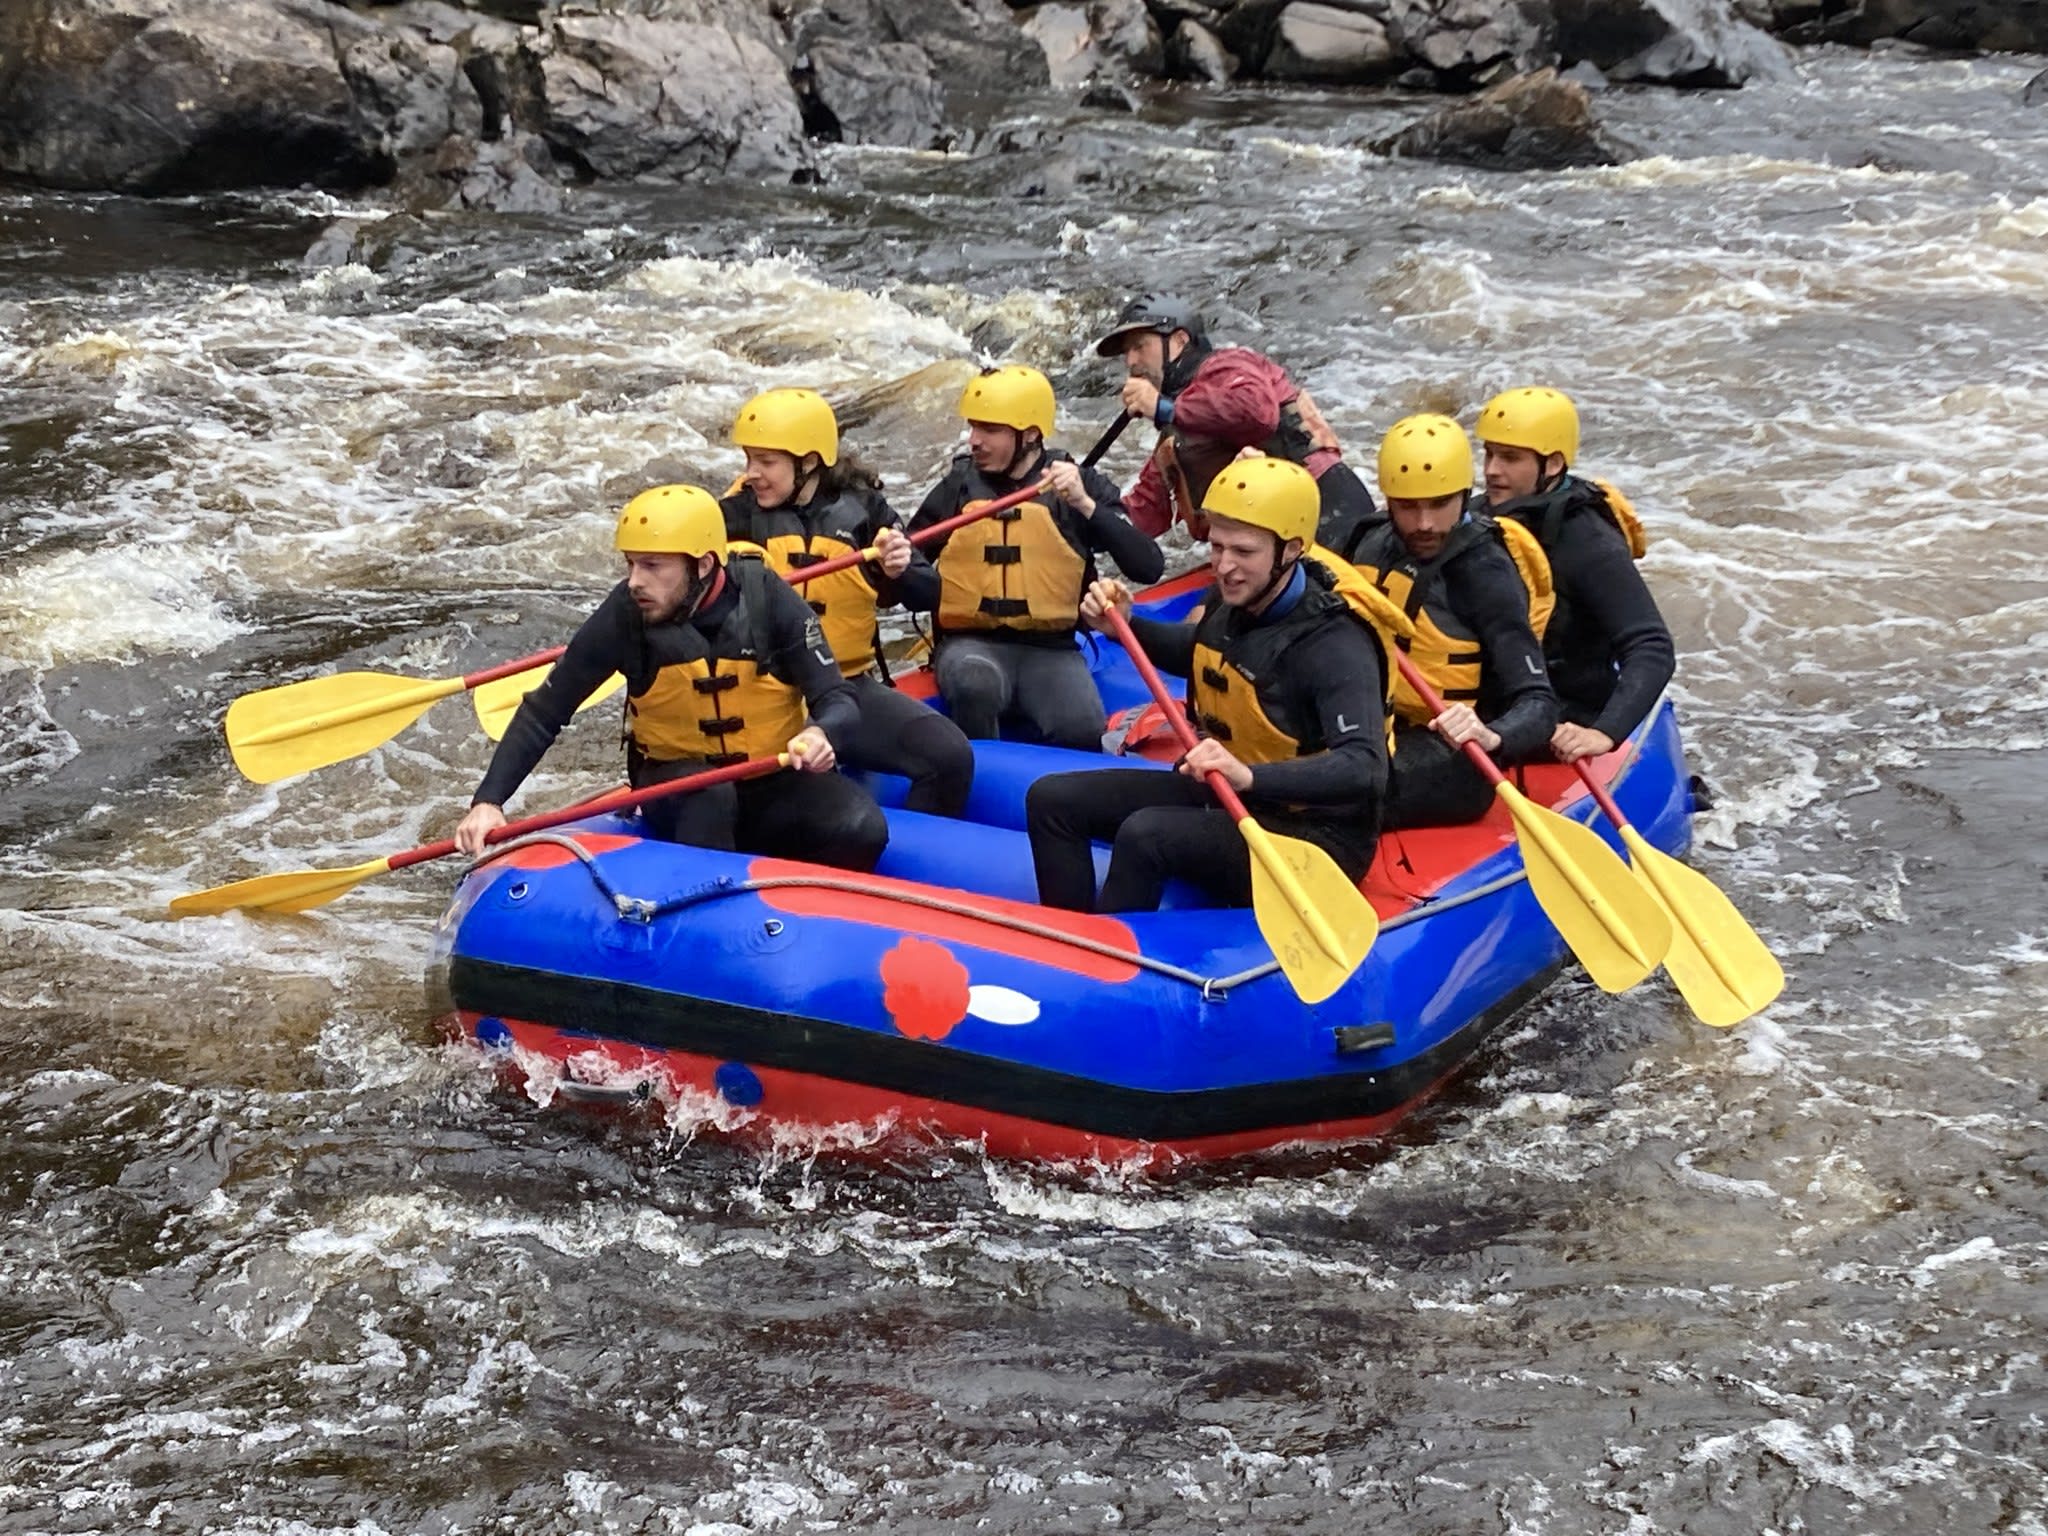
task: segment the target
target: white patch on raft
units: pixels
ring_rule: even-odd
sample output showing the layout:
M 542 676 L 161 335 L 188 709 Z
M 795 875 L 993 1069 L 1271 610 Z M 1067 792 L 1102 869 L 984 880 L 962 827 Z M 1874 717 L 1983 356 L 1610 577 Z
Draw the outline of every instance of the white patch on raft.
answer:
M 970 986 L 967 1013 L 988 1022 L 1003 1025 L 1022 1025 L 1035 1022 L 1040 1016 L 1040 1004 L 1037 1000 L 1013 989 L 997 985 L 982 984 Z

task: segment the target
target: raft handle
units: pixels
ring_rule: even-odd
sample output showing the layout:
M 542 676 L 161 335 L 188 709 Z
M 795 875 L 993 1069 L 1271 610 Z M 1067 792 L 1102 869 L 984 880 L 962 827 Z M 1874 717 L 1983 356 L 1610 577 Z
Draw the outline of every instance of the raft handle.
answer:
M 1389 1021 L 1369 1024 L 1338 1026 L 1333 1030 L 1337 1053 L 1341 1056 L 1367 1053 L 1393 1046 L 1396 1042 L 1395 1026 Z

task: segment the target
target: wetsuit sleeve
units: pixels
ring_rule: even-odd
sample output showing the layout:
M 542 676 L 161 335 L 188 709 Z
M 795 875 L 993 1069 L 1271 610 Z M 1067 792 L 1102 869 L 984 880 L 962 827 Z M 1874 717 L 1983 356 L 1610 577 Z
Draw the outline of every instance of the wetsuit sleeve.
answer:
M 1123 504 L 1129 520 L 1137 530 L 1155 539 L 1163 535 L 1171 525 L 1171 505 L 1163 474 L 1156 457 L 1148 457 Z
M 632 602 L 622 582 L 579 628 L 543 682 L 526 694 L 496 749 L 471 803 L 502 805 L 517 791 L 582 703 L 615 671 L 625 671 L 632 645 Z
M 819 619 L 803 598 L 780 579 L 769 584 L 771 633 L 776 646 L 771 670 L 802 693 L 812 722 L 822 729 L 837 753 L 850 738 L 857 723 L 857 706 L 851 685 L 843 676 L 824 637 Z
M 1183 678 L 1191 677 L 1197 624 L 1181 621 L 1161 621 L 1134 614 L 1128 620 L 1134 636 L 1149 659 L 1161 672 Z M 1114 636 L 1110 634 L 1107 638 L 1109 645 L 1120 647 Z
M 1357 625 L 1333 625 L 1296 645 L 1287 657 L 1300 709 L 1315 713 L 1326 750 L 1308 755 L 1254 766 L 1252 786 L 1245 798 L 1318 806 L 1363 806 L 1377 804 L 1384 794 L 1388 770 L 1381 654 L 1377 643 Z
M 1541 646 L 1528 623 L 1528 594 L 1510 557 L 1499 545 L 1487 544 L 1452 562 L 1445 573 L 1446 593 L 1452 607 L 1471 625 L 1481 647 L 1490 711 L 1481 710 L 1486 725 L 1503 739 L 1493 756 L 1505 765 L 1547 758 L 1550 738 L 1560 718 L 1558 702 L 1550 684 Z
M 910 563 L 901 576 L 893 579 L 886 575 L 878 562 L 867 562 L 862 567 L 882 606 L 899 605 L 914 612 L 927 612 L 936 608 L 941 594 L 940 578 L 924 550 L 914 550 Z M 896 513 L 880 495 L 867 498 L 869 515 L 864 525 L 864 545 L 872 545 L 880 530 L 902 526 Z
M 1112 481 L 1093 469 L 1082 471 L 1083 486 L 1095 506 L 1093 515 L 1085 519 L 1089 547 L 1109 555 L 1126 578 L 1149 584 L 1158 580 L 1164 571 L 1164 553 L 1154 539 L 1133 525 L 1126 515 L 1120 494 Z
M 962 509 L 964 486 L 960 471 L 954 467 L 927 494 L 910 521 L 907 531 L 914 535 L 924 529 L 958 514 Z M 920 546 L 927 560 L 936 562 L 947 543 L 946 535 Z
M 1553 565 L 1571 576 L 1567 598 L 1578 623 L 1603 636 L 1619 667 L 1613 688 L 1592 727 L 1619 743 L 1643 721 L 1675 672 L 1675 645 L 1624 539 L 1603 521 L 1582 515 L 1565 524 L 1574 547 Z

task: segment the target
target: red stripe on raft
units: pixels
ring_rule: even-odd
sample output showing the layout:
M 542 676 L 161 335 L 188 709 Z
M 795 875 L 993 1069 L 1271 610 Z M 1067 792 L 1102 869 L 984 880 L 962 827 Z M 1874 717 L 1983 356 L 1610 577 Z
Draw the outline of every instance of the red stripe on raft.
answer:
M 575 855 L 557 843 L 532 843 L 516 849 L 491 862 L 493 867 L 501 866 L 531 870 L 554 868 L 573 861 Z M 565 834 L 590 854 L 597 855 L 641 841 L 634 836 L 584 831 Z
M 981 1143 L 991 1155 L 1018 1160 L 1106 1162 L 1160 1168 L 1178 1162 L 1229 1157 L 1291 1144 L 1355 1140 L 1384 1134 L 1457 1074 L 1458 1067 L 1403 1104 L 1382 1114 L 1175 1140 L 1149 1141 L 1083 1131 L 1019 1116 L 858 1085 L 807 1073 L 743 1063 L 760 1081 L 773 1112 L 754 1110 L 724 1132 L 740 1143 L 786 1145 L 790 1126 L 808 1127 L 823 1132 L 861 1130 L 856 1146 L 874 1140 L 898 1143 L 908 1139 Z M 627 1097 L 636 1085 L 649 1082 L 672 1093 L 681 1089 L 720 1101 L 713 1077 L 724 1059 L 594 1038 L 519 1020 L 503 1019 L 518 1047 L 562 1065 L 567 1083 Z M 478 1014 L 458 1013 L 460 1037 L 473 1041 Z
M 860 923 L 890 931 L 973 945 L 1098 981 L 1125 982 L 1139 974 L 1137 966 L 1077 946 L 991 924 L 966 913 L 942 912 L 894 897 L 939 898 L 961 908 L 1023 921 L 1123 950 L 1136 951 L 1141 947 L 1126 924 L 1112 917 L 1073 913 L 984 895 L 872 875 L 837 874 L 806 863 L 758 857 L 749 863 L 749 879 L 762 880 L 798 876 L 857 882 L 863 890 L 795 886 L 757 891 L 760 900 L 777 911 Z

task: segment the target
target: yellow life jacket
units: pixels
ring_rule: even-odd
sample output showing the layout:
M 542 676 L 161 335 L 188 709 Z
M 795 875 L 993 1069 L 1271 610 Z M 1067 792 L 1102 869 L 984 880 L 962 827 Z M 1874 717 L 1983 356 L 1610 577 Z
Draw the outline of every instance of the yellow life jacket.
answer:
M 1233 610 L 1220 602 L 1209 604 L 1196 631 L 1188 701 L 1195 724 L 1249 766 L 1312 754 L 1328 747 L 1318 736 L 1316 720 L 1293 721 L 1282 688 L 1285 653 L 1297 640 L 1340 608 L 1361 621 L 1386 647 L 1388 640 L 1378 620 L 1389 616 L 1398 626 L 1409 627 L 1407 619 L 1345 563 L 1314 545 L 1303 561 L 1309 589 L 1281 622 L 1230 635 Z M 1382 657 L 1383 704 L 1385 679 L 1393 674 L 1392 660 Z M 1391 715 L 1385 721 L 1391 741 Z
M 1595 478 L 1590 481 L 1605 497 L 1607 505 L 1629 548 L 1633 558 L 1640 561 L 1647 552 L 1647 534 L 1642 521 L 1628 498 L 1610 482 Z
M 1509 518 L 1498 523 L 1475 514 L 1454 529 L 1437 556 L 1424 563 L 1410 558 L 1391 522 L 1365 536 L 1355 562 L 1364 580 L 1393 603 L 1410 622 L 1411 633 L 1393 639 L 1446 703 L 1474 703 L 1479 698 L 1484 656 L 1475 631 L 1449 607 L 1441 573 L 1449 561 L 1478 541 L 1500 539 L 1517 568 L 1529 597 L 1529 625 L 1540 639 L 1556 601 L 1549 563 L 1534 535 Z M 1425 725 L 1434 715 L 1396 669 L 1392 689 L 1393 712 L 1402 720 Z
M 651 629 L 647 636 L 655 671 L 645 691 L 629 695 L 626 710 L 628 734 L 641 753 L 653 761 L 706 760 L 714 766 L 779 753 L 804 726 L 807 708 L 800 690 L 767 671 L 775 649 L 769 622 L 769 583 L 781 584 L 758 560 L 732 558 L 729 553 L 724 572 L 738 587 L 738 602 L 709 641 L 694 624 L 683 618 Z
M 770 568 L 785 578 L 807 567 L 868 547 L 874 513 L 855 494 L 843 493 L 824 505 L 807 508 L 781 507 L 769 511 L 752 505 L 746 518 L 745 537 L 761 545 Z M 824 635 L 843 676 L 858 677 L 875 665 L 878 645 L 877 592 L 862 566 L 856 565 L 795 586 L 819 619 Z
M 1047 632 L 1070 631 L 1078 624 L 1079 601 L 1093 562 L 1063 528 L 1059 515 L 1041 498 L 983 518 L 949 534 L 935 565 L 943 584 L 936 618 L 941 629 Z

